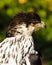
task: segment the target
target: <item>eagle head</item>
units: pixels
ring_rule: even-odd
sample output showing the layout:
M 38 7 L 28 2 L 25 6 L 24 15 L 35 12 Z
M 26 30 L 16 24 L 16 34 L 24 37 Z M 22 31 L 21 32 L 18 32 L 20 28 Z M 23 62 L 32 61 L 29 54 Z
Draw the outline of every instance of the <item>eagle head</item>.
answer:
M 9 25 L 6 36 L 10 37 L 15 36 L 18 34 L 20 34 L 31 35 L 33 31 L 36 31 L 40 29 L 41 28 L 42 28 L 46 27 L 44 22 L 42 21 L 41 20 L 38 14 L 33 12 L 26 12 L 28 13 L 24 12 L 19 12 L 21 13 L 17 13 L 11 21 L 11 23 Z

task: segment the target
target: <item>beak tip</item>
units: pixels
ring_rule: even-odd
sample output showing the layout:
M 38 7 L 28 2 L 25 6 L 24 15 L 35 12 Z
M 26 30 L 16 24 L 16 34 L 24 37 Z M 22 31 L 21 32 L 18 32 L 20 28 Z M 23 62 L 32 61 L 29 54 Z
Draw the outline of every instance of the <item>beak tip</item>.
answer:
M 42 21 L 41 22 L 43 26 L 43 28 L 46 28 L 46 24 Z
M 46 28 L 46 25 L 44 25 L 44 28 Z

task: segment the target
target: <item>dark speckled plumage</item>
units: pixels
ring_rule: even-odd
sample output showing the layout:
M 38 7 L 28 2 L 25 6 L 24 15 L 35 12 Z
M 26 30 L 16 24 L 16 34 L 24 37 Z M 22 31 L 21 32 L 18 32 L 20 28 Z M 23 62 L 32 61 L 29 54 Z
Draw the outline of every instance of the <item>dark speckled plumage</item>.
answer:
M 19 12 L 21 13 L 17 13 L 11 21 L 11 22 L 8 28 L 6 35 L 7 37 L 10 36 L 10 37 L 14 35 L 13 34 L 15 31 L 13 33 L 9 31 L 11 30 L 11 28 L 13 28 L 17 25 L 19 25 L 25 23 L 27 28 L 32 22 L 34 24 L 41 23 L 41 20 L 38 14 L 31 12 L 25 13 L 27 12 Z M 13 31 L 14 30 L 12 30 L 12 31 Z M 11 34 L 8 34 L 9 33 Z

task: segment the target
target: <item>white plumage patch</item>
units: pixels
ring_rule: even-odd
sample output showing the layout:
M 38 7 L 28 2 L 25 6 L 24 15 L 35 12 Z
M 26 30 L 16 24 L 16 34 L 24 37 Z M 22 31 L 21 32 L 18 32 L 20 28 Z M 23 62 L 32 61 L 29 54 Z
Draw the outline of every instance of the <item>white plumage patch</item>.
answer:
M 24 35 L 17 35 L 14 37 L 7 38 L 2 42 L 0 44 L 0 65 L 26 65 L 24 64 L 29 65 L 30 65 L 29 58 L 29 56 L 32 52 L 33 54 L 37 52 L 34 50 L 34 45 L 32 37 L 27 35 L 28 36 Z

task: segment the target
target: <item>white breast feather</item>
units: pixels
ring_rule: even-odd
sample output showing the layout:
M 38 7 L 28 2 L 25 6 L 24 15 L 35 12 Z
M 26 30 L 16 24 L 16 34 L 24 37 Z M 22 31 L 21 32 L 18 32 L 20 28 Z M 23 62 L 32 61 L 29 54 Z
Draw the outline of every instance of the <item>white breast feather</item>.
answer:
M 7 38 L 3 41 L 0 43 L 0 65 L 19 65 L 23 64 L 21 65 L 25 64 L 22 62 L 26 61 L 27 65 L 30 65 L 29 59 L 29 55 L 30 53 L 34 53 L 35 52 L 34 48 L 34 44 L 31 36 L 27 36 L 17 35 L 19 36 Z M 3 59 L 3 57 L 5 53 L 5 57 Z M 25 55 L 26 53 L 26 57 Z M 23 59 L 22 57 L 23 55 Z M 29 50 L 29 48 L 30 48 L 30 49 Z M 23 50 L 23 51 L 22 52 L 22 50 Z M 24 61 L 24 59 L 25 59 L 25 60 Z M 8 61 L 8 62 L 7 63 L 7 61 Z

